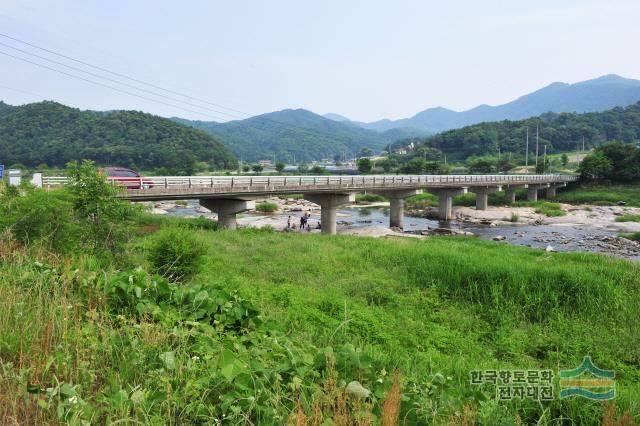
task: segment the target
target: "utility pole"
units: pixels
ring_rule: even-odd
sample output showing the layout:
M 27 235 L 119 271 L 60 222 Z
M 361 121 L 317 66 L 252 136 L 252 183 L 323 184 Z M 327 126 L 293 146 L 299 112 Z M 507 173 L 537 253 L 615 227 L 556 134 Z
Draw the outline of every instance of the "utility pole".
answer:
M 585 138 L 583 134 L 582 141 L 582 151 L 584 154 L 585 150 Z
M 545 143 L 544 148 L 543 166 L 543 174 L 547 173 L 546 172 L 546 160 L 547 146 Z
M 525 159 L 525 163 L 526 171 L 528 174 L 528 163 L 529 145 L 529 132 L 528 127 L 527 125 L 526 132 L 526 142 Z
M 536 125 L 536 152 L 535 161 L 536 171 L 537 173 L 538 166 L 539 148 L 539 132 L 538 125 Z

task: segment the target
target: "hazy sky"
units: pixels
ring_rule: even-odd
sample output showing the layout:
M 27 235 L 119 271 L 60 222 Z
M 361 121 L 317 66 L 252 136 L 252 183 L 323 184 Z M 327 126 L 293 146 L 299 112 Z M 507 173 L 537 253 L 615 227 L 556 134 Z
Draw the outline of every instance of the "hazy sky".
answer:
M 131 77 L 246 113 L 259 113 L 288 108 L 306 108 L 318 113 L 336 112 L 358 120 L 408 117 L 428 107 L 443 106 L 460 111 L 483 103 L 500 104 L 555 81 L 574 82 L 612 73 L 640 79 L 640 60 L 637 44 L 640 39 L 640 0 L 433 1 L 265 0 L 260 1 L 148 0 L 0 0 L 0 32 Z M 163 115 L 209 120 L 244 118 L 244 114 L 206 105 L 227 115 L 179 103 L 202 114 L 162 105 L 80 81 L 0 54 L 0 99 L 15 105 L 48 98 L 81 108 L 102 109 L 136 109 Z M 94 80 L 98 79 L 0 45 L 1 51 Z M 0 42 L 78 67 L 83 67 L 0 36 Z M 115 79 L 119 77 L 84 68 Z

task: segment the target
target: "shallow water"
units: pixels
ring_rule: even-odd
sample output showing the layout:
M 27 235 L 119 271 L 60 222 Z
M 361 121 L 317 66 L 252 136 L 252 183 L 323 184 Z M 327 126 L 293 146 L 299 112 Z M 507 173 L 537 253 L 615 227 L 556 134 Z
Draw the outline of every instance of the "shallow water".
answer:
M 618 250 L 609 243 L 601 241 L 602 237 L 613 237 L 618 236 L 616 232 L 601 229 L 583 228 L 571 226 L 500 224 L 494 227 L 483 225 L 462 223 L 454 220 L 445 222 L 419 217 L 405 216 L 405 232 L 411 232 L 439 228 L 447 228 L 467 231 L 472 233 L 480 238 L 489 240 L 499 236 L 505 237 L 503 243 L 545 249 L 550 244 L 555 251 L 572 252 L 597 252 L 610 254 L 633 259 L 640 259 L 640 252 L 627 252 L 623 250 Z M 337 210 L 337 219 L 338 229 L 353 229 L 371 226 L 389 226 L 389 207 L 359 207 L 357 208 L 345 208 Z M 195 217 L 203 215 L 197 211 L 198 201 L 190 200 L 186 207 L 175 208 L 167 210 L 168 214 L 177 216 L 190 217 Z M 285 222 L 287 216 L 291 215 L 295 222 L 302 212 L 292 212 L 284 214 L 270 215 L 275 221 L 281 220 Z M 315 216 L 310 224 L 315 224 Z M 262 216 L 260 215 L 246 215 L 250 216 Z

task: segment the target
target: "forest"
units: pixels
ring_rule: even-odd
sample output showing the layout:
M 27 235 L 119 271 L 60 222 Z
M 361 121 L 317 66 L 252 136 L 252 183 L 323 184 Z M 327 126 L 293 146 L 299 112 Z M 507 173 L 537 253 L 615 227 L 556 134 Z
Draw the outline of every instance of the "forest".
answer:
M 529 135 L 529 155 L 535 155 L 536 131 L 538 129 L 540 154 L 546 148 L 548 153 L 570 152 L 585 149 L 590 149 L 610 141 L 618 141 L 628 143 L 640 140 L 640 102 L 625 108 L 617 107 L 607 111 L 581 114 L 569 113 L 549 113 L 523 120 L 514 121 L 486 122 L 440 133 L 426 138 L 409 138 L 391 145 L 391 150 L 403 147 L 414 147 L 409 158 L 420 154 L 425 147 L 440 150 L 442 158 L 446 155 L 448 160 L 465 160 L 470 157 L 511 153 L 514 159 L 523 160 L 525 155 L 527 128 Z
M 161 168 L 162 172 L 173 174 L 192 174 L 198 163 L 204 162 L 209 169 L 228 169 L 237 167 L 237 162 L 232 153 L 212 136 L 201 131 L 179 124 L 167 119 L 136 111 L 117 111 L 103 112 L 83 111 L 53 102 L 41 102 L 15 107 L 0 103 L 0 159 L 6 166 L 19 165 L 32 168 L 45 166 L 60 167 L 73 160 L 90 159 L 101 165 L 112 165 L 147 170 Z

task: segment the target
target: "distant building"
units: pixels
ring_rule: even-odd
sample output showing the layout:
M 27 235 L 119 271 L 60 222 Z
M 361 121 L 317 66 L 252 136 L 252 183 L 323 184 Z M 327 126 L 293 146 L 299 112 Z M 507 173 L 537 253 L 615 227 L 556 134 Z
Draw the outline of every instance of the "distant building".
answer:
M 258 163 L 259 164 L 263 166 L 263 167 L 267 167 L 272 165 L 272 161 L 270 160 L 259 160 Z

